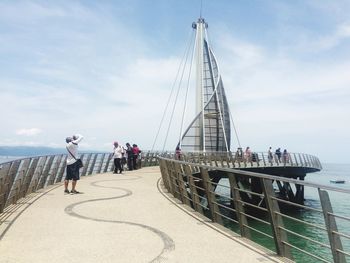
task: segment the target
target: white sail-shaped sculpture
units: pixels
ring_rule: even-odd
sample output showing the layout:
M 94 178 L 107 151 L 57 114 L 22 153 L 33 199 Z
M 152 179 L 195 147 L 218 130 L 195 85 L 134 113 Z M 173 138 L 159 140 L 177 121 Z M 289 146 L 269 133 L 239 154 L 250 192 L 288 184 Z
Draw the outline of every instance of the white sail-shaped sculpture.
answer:
M 196 116 L 187 129 L 183 134 L 182 138 L 179 145 L 182 151 L 218 152 L 226 152 L 230 151 L 230 135 L 231 137 L 229 109 L 221 76 L 216 59 L 209 45 L 207 35 L 207 24 L 203 18 L 199 18 L 197 22 L 192 25 L 196 32 L 195 52 L 196 70 Z

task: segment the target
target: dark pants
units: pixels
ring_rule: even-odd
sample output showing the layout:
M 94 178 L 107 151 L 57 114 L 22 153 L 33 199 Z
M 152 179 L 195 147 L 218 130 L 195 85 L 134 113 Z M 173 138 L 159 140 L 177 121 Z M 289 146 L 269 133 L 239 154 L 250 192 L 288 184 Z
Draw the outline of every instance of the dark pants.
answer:
M 120 174 L 123 170 L 123 169 L 121 165 L 121 158 L 115 158 L 114 161 L 114 173 L 118 173 L 120 170 Z
M 138 155 L 133 155 L 133 168 L 134 170 L 138 169 L 137 164 Z
M 133 160 L 132 156 L 131 156 L 127 158 L 128 170 L 133 170 Z
M 66 175 L 65 180 L 71 180 L 76 181 L 80 179 L 79 173 L 79 169 L 78 164 L 77 162 L 74 163 L 70 165 L 67 165 L 66 170 Z

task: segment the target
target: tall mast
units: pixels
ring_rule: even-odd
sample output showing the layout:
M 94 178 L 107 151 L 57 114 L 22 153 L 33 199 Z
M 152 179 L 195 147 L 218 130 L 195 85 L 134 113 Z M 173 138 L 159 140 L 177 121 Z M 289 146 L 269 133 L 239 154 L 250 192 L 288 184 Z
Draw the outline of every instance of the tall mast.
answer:
M 200 17 L 197 22 L 192 25 L 196 30 L 195 52 L 196 74 L 196 109 L 195 111 L 196 115 L 200 113 L 204 113 L 204 93 L 203 80 L 204 46 L 205 32 L 205 28 L 207 28 L 207 24 L 204 19 Z M 196 134 L 197 145 L 200 145 L 200 151 L 206 151 L 205 147 L 206 143 L 205 141 L 204 114 L 202 114 L 202 118 L 199 121 L 199 126 L 202 128 L 196 131 L 200 134 Z
M 226 152 L 230 150 L 230 128 L 229 109 L 217 61 L 209 44 L 207 33 L 207 24 L 201 16 L 196 23 L 195 21 L 192 26 L 196 31 L 195 42 L 194 63 L 196 67 L 196 76 L 195 117 L 182 136 L 179 143 L 184 151 L 215 152 Z

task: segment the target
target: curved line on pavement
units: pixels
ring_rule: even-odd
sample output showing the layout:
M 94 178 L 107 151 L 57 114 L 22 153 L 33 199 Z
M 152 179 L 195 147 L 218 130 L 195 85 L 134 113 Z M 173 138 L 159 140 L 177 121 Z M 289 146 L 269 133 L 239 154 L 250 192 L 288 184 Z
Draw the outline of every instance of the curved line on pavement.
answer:
M 153 227 L 142 224 L 132 222 L 115 220 L 100 219 L 81 215 L 74 211 L 74 208 L 80 205 L 87 203 L 94 202 L 103 201 L 121 198 L 132 195 L 132 191 L 123 188 L 115 187 L 111 187 L 109 188 L 117 189 L 125 191 L 125 194 L 108 198 L 91 199 L 71 204 L 65 208 L 65 212 L 69 215 L 78 218 L 92 221 L 109 223 L 124 224 L 143 228 L 154 233 L 160 237 L 164 245 L 162 250 L 157 256 L 149 262 L 159 262 L 165 259 L 165 254 L 175 249 L 175 245 L 173 240 L 165 233 Z M 93 182 L 95 184 L 103 181 Z M 97 187 L 103 187 L 102 185 Z

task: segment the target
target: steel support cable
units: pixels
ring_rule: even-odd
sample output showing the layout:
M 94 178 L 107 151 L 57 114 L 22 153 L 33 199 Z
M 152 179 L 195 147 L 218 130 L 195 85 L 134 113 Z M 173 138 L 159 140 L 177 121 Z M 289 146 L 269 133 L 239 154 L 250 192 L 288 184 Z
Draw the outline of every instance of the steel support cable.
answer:
M 192 69 L 193 61 L 195 52 L 194 52 L 196 45 L 195 47 L 195 43 L 193 46 L 191 59 L 189 72 L 187 81 L 187 85 L 185 97 L 184 109 L 183 111 L 181 124 L 179 140 L 180 148 L 181 150 L 182 144 L 182 135 L 184 122 L 184 118 L 186 113 L 187 105 L 188 94 L 190 82 L 190 80 Z M 191 42 L 192 44 L 192 41 Z
M 158 138 L 161 128 L 163 124 L 164 119 L 168 109 L 169 104 L 175 88 L 178 77 L 187 53 L 187 48 L 186 48 L 180 63 L 178 68 L 176 76 L 169 96 L 167 102 L 166 106 L 164 110 L 162 118 L 159 125 L 158 130 L 155 137 L 151 150 L 151 152 L 153 152 L 155 144 Z M 191 42 L 191 41 L 193 33 L 192 31 L 189 35 L 189 42 Z
M 163 146 L 162 151 L 164 151 L 167 140 L 169 133 L 170 128 L 172 123 L 172 121 L 176 106 L 179 93 L 181 86 L 181 84 L 183 77 L 186 66 L 187 61 L 189 53 L 190 47 L 191 42 L 192 42 L 190 38 L 189 44 L 186 51 L 186 56 L 182 72 L 177 91 L 175 98 L 174 104 L 170 119 Z M 192 30 L 192 34 L 193 36 L 194 29 Z
M 237 130 L 234 122 L 233 119 L 230 108 L 229 107 L 230 120 L 231 118 L 233 128 L 234 128 L 235 135 L 238 143 L 238 145 L 241 149 L 241 144 L 239 139 L 238 136 Z

